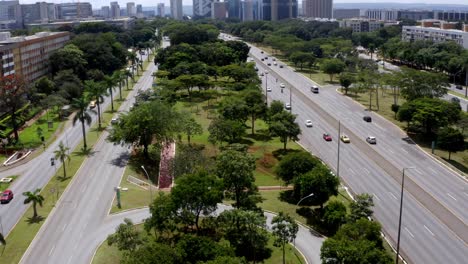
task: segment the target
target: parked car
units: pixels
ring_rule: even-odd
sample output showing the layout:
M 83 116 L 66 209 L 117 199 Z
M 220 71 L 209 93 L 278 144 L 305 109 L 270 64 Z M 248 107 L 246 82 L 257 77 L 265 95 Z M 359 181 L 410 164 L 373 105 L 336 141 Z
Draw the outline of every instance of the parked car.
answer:
M 3 191 L 2 195 L 1 193 L 0 202 L 2 204 L 9 203 L 14 197 L 14 195 L 12 191 L 7 189 L 8 190 Z
M 290 110 L 291 109 L 291 105 L 288 103 L 285 104 L 285 109 Z
M 311 92 L 314 93 L 318 94 L 319 92 L 319 87 L 315 85 L 314 84 L 311 88 Z
M 350 143 L 350 138 L 346 135 L 341 135 L 340 138 L 342 142 L 346 143 Z
M 376 144 L 376 138 L 372 136 L 368 136 L 366 139 L 366 141 L 370 144 Z
M 323 139 L 326 141 L 332 141 L 332 138 L 328 133 L 324 133 L 323 135 Z
M 452 97 L 451 100 L 452 103 L 460 103 L 460 99 L 456 97 Z
M 363 120 L 367 122 L 372 122 L 372 118 L 369 116 L 365 116 L 364 115 Z
M 313 125 L 311 120 L 306 120 L 305 123 L 306 127 L 312 127 Z
M 285 84 L 284 83 L 280 83 L 280 88 L 285 88 Z

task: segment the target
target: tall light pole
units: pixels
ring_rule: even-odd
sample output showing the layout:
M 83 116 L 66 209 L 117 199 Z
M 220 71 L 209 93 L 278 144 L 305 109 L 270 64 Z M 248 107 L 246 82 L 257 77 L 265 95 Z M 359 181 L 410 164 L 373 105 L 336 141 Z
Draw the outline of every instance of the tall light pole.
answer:
M 148 181 L 148 185 L 150 190 L 150 204 L 152 201 L 152 188 L 149 175 L 144 166 L 142 165 L 141 167 L 145 173 L 147 177 Z
M 340 135 L 341 131 L 340 131 L 341 129 L 340 120 L 338 120 L 338 135 L 337 139 L 338 143 L 337 160 L 337 176 L 339 179 L 339 175 L 340 159 L 340 141 L 341 143 Z
M 56 176 L 56 202 L 58 202 L 59 193 L 58 180 L 58 176 Z M 55 158 L 53 156 L 50 160 L 51 164 L 51 166 L 55 167 L 54 168 L 55 173 L 57 173 L 55 162 Z
M 396 262 L 394 263 L 398 264 L 399 258 L 400 239 L 401 232 L 402 214 L 403 208 L 404 186 L 405 174 L 405 170 L 412 169 L 414 169 L 414 167 L 406 167 L 408 168 L 403 168 L 402 173 L 401 195 L 400 204 L 399 221 L 398 230 L 397 243 Z
M 298 205 L 305 199 L 313 196 L 315 194 L 313 193 L 312 193 L 308 195 L 299 200 L 299 201 L 296 206 L 300 206 Z
M 290 95 L 289 100 L 290 109 L 289 110 L 291 114 L 292 110 L 292 86 L 289 87 L 290 92 L 289 95 Z
M 268 72 L 266 69 L 265 74 L 266 83 L 265 88 L 265 99 L 266 101 L 265 103 L 268 107 L 268 90 L 267 92 L 268 86 Z

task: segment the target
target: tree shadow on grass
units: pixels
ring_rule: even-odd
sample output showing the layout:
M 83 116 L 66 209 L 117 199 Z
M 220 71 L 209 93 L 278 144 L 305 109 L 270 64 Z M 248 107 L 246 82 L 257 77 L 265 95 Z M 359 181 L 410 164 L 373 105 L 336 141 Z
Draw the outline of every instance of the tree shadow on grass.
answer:
M 456 168 L 461 171 L 465 173 L 468 173 L 468 169 L 465 165 L 454 160 L 450 160 L 447 158 L 442 157 L 442 159 Z
M 71 176 L 64 177 L 62 176 L 57 176 L 57 179 L 61 182 L 63 182 L 71 178 Z
M 26 221 L 29 224 L 36 224 L 41 222 L 46 218 L 44 217 L 39 215 L 36 217 L 28 217 Z
M 156 183 L 158 183 L 159 167 L 159 163 L 160 161 L 158 156 L 158 159 L 149 158 L 149 159 L 144 156 L 142 152 L 136 152 L 129 157 L 128 164 L 132 170 L 142 175 L 146 178 L 147 176 L 144 172 L 141 166 L 144 166 L 150 178 L 151 182 Z
M 279 160 L 280 160 L 286 155 L 292 153 L 300 152 L 302 150 L 292 149 L 279 149 L 272 152 L 273 156 Z
M 88 147 L 87 149 L 83 149 L 83 148 L 79 151 L 77 151 L 73 152 L 73 155 L 76 156 L 88 156 L 88 157 L 92 156 L 97 152 L 92 149 L 93 148 Z
M 271 140 L 272 138 L 269 134 L 265 133 L 258 133 L 254 134 L 250 134 L 245 137 L 250 138 L 257 141 L 261 141 L 266 142 Z

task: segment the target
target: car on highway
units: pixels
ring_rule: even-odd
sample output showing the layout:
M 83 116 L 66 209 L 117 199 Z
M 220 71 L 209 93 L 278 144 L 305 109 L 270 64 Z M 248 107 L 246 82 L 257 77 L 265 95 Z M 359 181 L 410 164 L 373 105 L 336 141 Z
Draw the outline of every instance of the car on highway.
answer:
M 96 101 L 94 100 L 92 100 L 89 105 L 89 108 L 92 109 L 96 107 Z
M 280 83 L 280 88 L 285 88 L 285 84 L 284 83 Z
M 276 67 L 277 63 L 275 60 L 273 64 L 274 65 L 275 65 Z
M 272 91 L 271 87 L 267 87 L 267 92 L 272 92 Z
M 377 142 L 376 143 L 376 138 L 372 136 L 368 136 L 366 139 L 366 141 L 370 144 L 376 144 Z
M 363 120 L 367 122 L 372 122 L 372 118 L 369 116 L 365 116 L 364 115 Z
M 261 71 L 260 76 L 264 76 L 264 73 L 262 72 Z
M 283 65 L 279 65 L 280 68 L 283 68 Z
M 258 71 L 259 70 L 258 67 L 253 68 L 256 70 L 254 71 Z
M 314 84 L 311 88 L 311 92 L 317 94 L 319 93 L 319 87 L 315 85 Z
M 311 120 L 306 120 L 305 123 L 306 127 L 312 127 L 313 125 Z
M 268 66 L 271 66 L 271 63 L 267 63 Z
M 346 135 L 341 135 L 340 138 L 342 142 L 346 143 L 350 143 L 350 138 Z
M 460 99 L 456 97 L 453 97 L 450 99 L 452 103 L 460 103 Z
M 456 87 L 454 88 L 461 90 L 463 89 L 462 85 L 456 85 Z
M 285 109 L 290 110 L 291 109 L 291 105 L 288 103 L 285 104 Z
M 261 51 L 261 54 L 265 53 L 263 52 L 265 51 Z
M 268 60 L 268 56 L 267 57 L 266 55 L 265 60 Z
M 262 58 L 261 61 L 264 61 L 264 58 Z
M 0 203 L 2 204 L 9 203 L 14 197 L 14 195 L 12 191 L 7 189 L 8 190 L 3 191 L 0 198 Z
M 271 59 L 274 61 L 276 61 L 276 59 L 274 58 Z
M 326 141 L 332 141 L 332 136 L 331 138 L 330 134 L 326 133 L 323 134 L 323 139 Z

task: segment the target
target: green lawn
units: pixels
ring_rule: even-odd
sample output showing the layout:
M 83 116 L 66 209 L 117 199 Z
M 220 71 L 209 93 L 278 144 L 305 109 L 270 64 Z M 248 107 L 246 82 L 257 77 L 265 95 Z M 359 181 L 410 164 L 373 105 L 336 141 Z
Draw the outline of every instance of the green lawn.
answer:
M 2 192 L 7 189 L 8 189 L 11 184 L 15 181 L 18 176 L 19 175 L 13 175 L 11 176 L 7 176 L 7 178 L 12 178 L 13 180 L 9 183 L 0 183 L 0 192 Z

